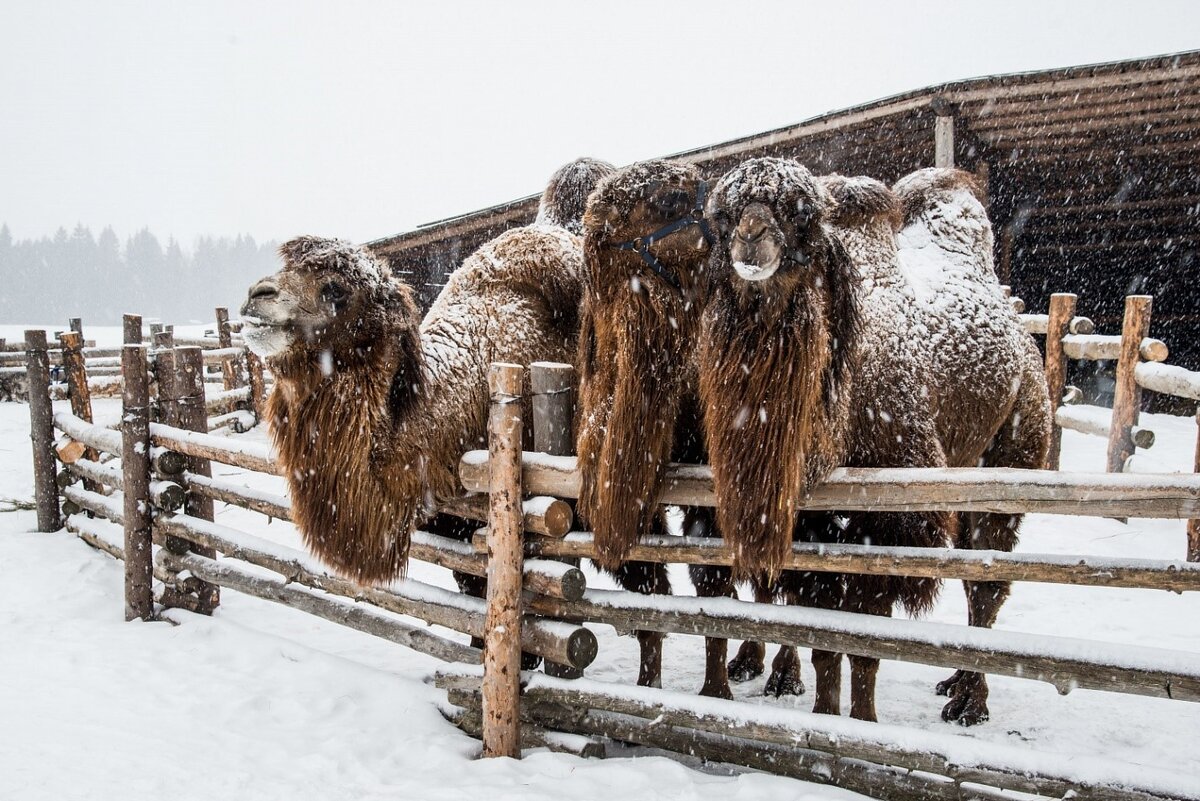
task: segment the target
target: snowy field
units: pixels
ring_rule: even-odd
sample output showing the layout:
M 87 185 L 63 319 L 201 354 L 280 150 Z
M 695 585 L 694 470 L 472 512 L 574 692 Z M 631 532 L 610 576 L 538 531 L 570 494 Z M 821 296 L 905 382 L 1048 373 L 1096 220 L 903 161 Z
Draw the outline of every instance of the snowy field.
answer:
M 698 771 L 655 756 L 598 761 L 534 751 L 522 761 L 473 759 L 478 745 L 442 719 L 436 708 L 445 695 L 424 681 L 440 663 L 430 658 L 276 605 L 224 590 L 222 605 L 212 619 L 172 610 L 169 623 L 122 623 L 122 566 L 64 532 L 36 534 L 33 511 L 0 513 L 0 799 L 205 799 L 238 796 L 254 799 L 591 799 L 616 795 L 633 799 L 852 799 L 855 794 L 766 775 Z M 1061 754 L 1065 763 L 1082 754 L 1200 776 L 1200 705 L 1080 690 L 1062 697 L 1049 684 L 992 676 L 991 722 L 967 730 L 941 721 L 933 688 L 950 670 L 885 661 L 879 675 L 880 721 Z M 1001 613 L 998 628 L 1200 652 L 1200 596 L 1151 591 L 1072 587 L 1019 583 Z M 1186 550 L 1183 521 L 1130 521 L 1033 515 L 1025 523 L 1020 551 L 1180 559 Z M 0 402 L 0 498 L 32 499 L 27 405 Z M 1191 470 L 1196 431 L 1193 420 L 1152 415 L 1142 421 L 1159 435 L 1139 469 Z M 692 693 L 702 684 L 703 640 L 673 635 L 667 642 L 663 686 Z M 637 673 L 637 642 L 597 626 L 601 654 L 587 675 L 600 680 L 631 682 Z M 218 503 L 217 521 L 296 547 L 299 541 L 290 525 Z M 1104 440 L 1065 431 L 1063 469 L 1097 471 L 1104 465 Z M 960 624 L 967 618 L 960 583 L 948 581 L 930 620 Z M 769 702 L 759 696 L 765 677 L 734 688 L 744 700 L 810 709 L 811 695 Z M 453 587 L 448 571 L 414 562 L 413 577 Z M 97 417 L 116 420 L 118 401 L 98 400 Z M 110 345 L 117 329 L 89 329 L 88 336 Z M 254 476 L 255 486 L 282 491 L 278 478 Z M 676 586 L 690 593 L 684 569 L 672 569 Z M 231 479 L 243 471 L 214 464 L 214 474 Z M 589 572 L 592 587 L 613 585 Z M 813 688 L 812 668 L 805 662 L 804 681 Z M 20 339 L 20 326 L 0 335 Z

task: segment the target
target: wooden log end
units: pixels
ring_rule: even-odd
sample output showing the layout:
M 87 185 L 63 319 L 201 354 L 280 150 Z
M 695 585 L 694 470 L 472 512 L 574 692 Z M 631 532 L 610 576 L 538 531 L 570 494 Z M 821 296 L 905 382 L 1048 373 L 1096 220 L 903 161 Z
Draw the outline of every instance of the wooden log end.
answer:
M 1139 352 L 1143 360 L 1151 362 L 1165 362 L 1169 355 L 1169 349 L 1165 342 L 1157 339 L 1147 338 L 1140 343 Z
M 83 443 L 68 437 L 62 437 L 55 443 L 55 451 L 59 461 L 65 464 L 71 464 L 84 456 L 87 446 Z
M 175 451 L 164 451 L 157 454 L 153 460 L 155 469 L 158 473 L 166 475 L 179 475 L 184 471 L 187 465 L 187 457 Z
M 166 511 L 176 511 L 182 507 L 186 500 L 186 491 L 180 486 L 172 483 L 158 490 L 156 502 L 159 507 Z
M 582 670 L 586 669 L 595 659 L 598 654 L 598 642 L 593 632 L 589 628 L 579 627 L 571 633 L 568 639 L 567 650 L 570 661 L 570 666 Z
M 68 500 L 63 500 L 61 507 L 61 512 L 64 517 L 69 517 L 80 513 L 84 510 L 79 505 L 72 501 Z
M 1150 448 L 1154 445 L 1156 437 L 1153 430 L 1135 427 L 1131 432 L 1132 440 L 1136 447 L 1146 449 Z
M 572 507 L 569 503 L 561 499 L 555 499 L 546 506 L 543 516 L 545 524 L 545 535 L 561 539 L 571 530 L 574 520 Z
M 561 580 L 561 589 L 564 600 L 573 601 L 582 599 L 587 589 L 587 583 L 585 575 L 580 569 L 573 567 L 564 573 Z

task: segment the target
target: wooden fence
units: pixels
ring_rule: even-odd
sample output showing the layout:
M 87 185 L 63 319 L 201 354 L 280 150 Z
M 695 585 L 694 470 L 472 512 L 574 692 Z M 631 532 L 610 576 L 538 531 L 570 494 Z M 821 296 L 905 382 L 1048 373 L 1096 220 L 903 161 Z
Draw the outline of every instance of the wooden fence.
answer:
M 470 544 L 419 532 L 413 536 L 412 558 L 490 579 L 485 601 L 408 578 L 383 587 L 363 587 L 332 574 L 307 554 L 212 521 L 216 501 L 288 520 L 289 499 L 211 476 L 211 460 L 275 476 L 279 468 L 267 447 L 212 434 L 199 347 L 139 342 L 123 346 L 123 413 L 120 431 L 94 425 L 83 401 L 86 369 L 68 368 L 72 412 L 53 411 L 44 335 L 29 331 L 28 367 L 39 529 L 65 528 L 125 562 L 125 615 L 152 620 L 159 605 L 211 613 L 223 587 L 296 608 L 454 663 L 435 678 L 448 694 L 447 716 L 481 739 L 487 755 L 519 756 L 523 747 L 544 746 L 603 756 L 608 741 L 630 742 L 844 787 L 884 799 L 1009 797 L 1002 790 L 1081 799 L 1200 799 L 1200 787 L 1176 774 L 1073 757 L 1069 770 L 1061 759 L 957 737 L 642 688 L 521 673 L 520 653 L 541 655 L 556 676 L 580 676 L 598 654 L 591 625 L 771 642 L 1046 681 L 1065 694 L 1077 687 L 1193 702 L 1200 701 L 1200 659 L 1193 653 L 793 607 L 764 606 L 734 599 L 666 598 L 590 589 L 580 569 L 564 561 L 593 555 L 590 534 L 572 531 L 571 499 L 579 495 L 579 476 L 571 453 L 572 371 L 565 365 L 532 365 L 534 452 L 523 451 L 522 366 L 493 365 L 488 451 L 465 453 L 459 469 L 466 496 L 442 508 L 484 524 Z M 841 470 L 812 494 L 811 509 L 874 510 L 940 509 L 1182 519 L 1200 517 L 1200 476 L 1191 474 L 1065 473 L 1052 470 L 927 469 L 919 470 Z M 789 568 L 857 573 L 1199 591 L 1200 565 L 1185 561 L 934 549 L 796 545 Z M 640 542 L 631 558 L 664 563 L 729 564 L 731 555 L 724 541 L 665 536 Z M 661 504 L 714 505 L 712 478 L 707 465 L 672 465 Z M 425 624 L 484 640 L 483 653 Z M 1083 329 L 1059 308 L 1053 330 Z

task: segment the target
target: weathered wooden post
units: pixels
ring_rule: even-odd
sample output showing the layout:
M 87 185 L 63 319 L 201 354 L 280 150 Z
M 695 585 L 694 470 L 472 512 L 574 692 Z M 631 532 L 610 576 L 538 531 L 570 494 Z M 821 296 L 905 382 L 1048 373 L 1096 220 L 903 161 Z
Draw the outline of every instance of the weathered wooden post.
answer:
M 951 168 L 955 167 L 954 150 L 954 120 L 953 116 L 939 114 L 935 119 L 935 166 L 942 168 Z
M 142 319 L 140 315 L 132 314 L 123 314 L 123 344 L 142 344 Z
M 575 406 L 574 391 L 574 370 L 570 364 L 547 362 L 536 362 L 530 365 L 530 383 L 532 395 L 534 450 L 552 455 L 571 455 L 574 450 L 574 435 L 573 426 Z M 545 672 L 549 675 L 564 678 L 578 678 L 583 675 L 583 671 L 571 666 L 546 661 Z M 578 567 L 578 559 L 563 560 Z
M 230 328 L 228 307 L 217 307 L 215 311 L 218 339 L 218 348 L 225 349 L 232 347 L 232 333 Z M 228 390 L 233 389 L 241 385 L 240 366 L 236 358 L 225 358 L 221 361 L 224 389 Z
M 86 364 L 82 349 L 83 345 L 81 326 L 79 318 L 71 318 L 72 331 L 61 334 L 59 338 L 62 351 L 62 358 L 67 381 L 68 391 L 72 412 L 75 416 L 90 423 L 93 419 L 89 387 L 87 379 Z M 84 458 L 94 461 L 98 460 L 99 454 L 90 446 L 83 451 Z M 100 487 L 94 480 L 84 478 L 84 488 L 89 491 L 97 491 Z
M 521 641 L 520 604 L 523 572 L 521 463 L 523 423 L 521 402 L 523 369 L 519 364 L 491 364 L 489 375 L 491 406 L 489 425 L 490 492 L 487 543 L 487 604 L 482 691 L 482 736 L 484 757 L 520 757 L 519 712 Z
M 44 330 L 26 330 L 24 335 L 26 346 L 26 370 L 29 398 L 38 530 L 44 532 L 57 531 L 61 526 L 54 448 L 53 408 L 50 393 L 49 355 L 46 334 Z
M 264 371 L 263 362 L 259 356 L 247 348 L 246 353 L 247 372 L 250 391 L 250 401 L 258 424 L 265 420 L 266 406 Z
M 1066 382 L 1067 361 L 1063 347 L 1063 337 L 1068 334 L 1071 321 L 1075 315 L 1077 300 L 1077 295 L 1069 293 L 1053 293 L 1050 298 L 1045 349 L 1045 372 L 1049 393 L 1051 417 L 1051 438 L 1046 458 L 1045 469 L 1058 471 L 1060 462 L 1062 430 L 1054 421 L 1057 410 L 1061 404 Z
M 200 347 L 182 347 L 175 350 L 178 415 L 180 428 L 203 433 L 207 431 L 207 414 L 204 391 L 204 370 L 203 353 Z M 185 513 L 190 516 L 212 521 L 214 509 L 212 500 L 189 491 L 185 505 Z M 200 604 L 197 611 L 208 614 L 219 605 L 219 586 L 203 581 L 199 586 L 198 593 Z M 207 477 L 211 476 L 211 466 L 209 460 L 197 457 L 189 457 L 190 472 Z M 215 549 L 194 545 L 189 548 L 197 554 L 211 558 L 217 558 Z
M 1126 298 L 1121 344 L 1116 371 L 1114 397 L 1108 448 L 1108 472 L 1122 472 L 1125 462 L 1136 451 L 1132 437 L 1132 429 L 1138 422 L 1141 394 L 1140 388 L 1135 379 L 1135 369 L 1139 361 L 1142 341 L 1148 336 L 1152 304 L 1152 296 L 1132 295 Z
M 152 582 L 152 504 L 149 488 L 151 471 L 149 425 L 150 405 L 146 346 L 141 344 L 125 344 L 122 350 L 123 389 L 122 394 L 122 465 L 125 560 L 125 620 L 151 619 L 153 615 Z

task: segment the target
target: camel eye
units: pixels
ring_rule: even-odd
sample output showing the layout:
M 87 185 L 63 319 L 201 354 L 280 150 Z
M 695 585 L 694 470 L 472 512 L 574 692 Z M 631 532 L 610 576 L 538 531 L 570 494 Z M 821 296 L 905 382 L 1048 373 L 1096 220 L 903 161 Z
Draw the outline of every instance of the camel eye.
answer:
M 346 299 L 347 295 L 346 289 L 336 282 L 329 282 L 322 287 L 320 294 L 322 301 L 331 305 L 337 305 L 341 303 Z

